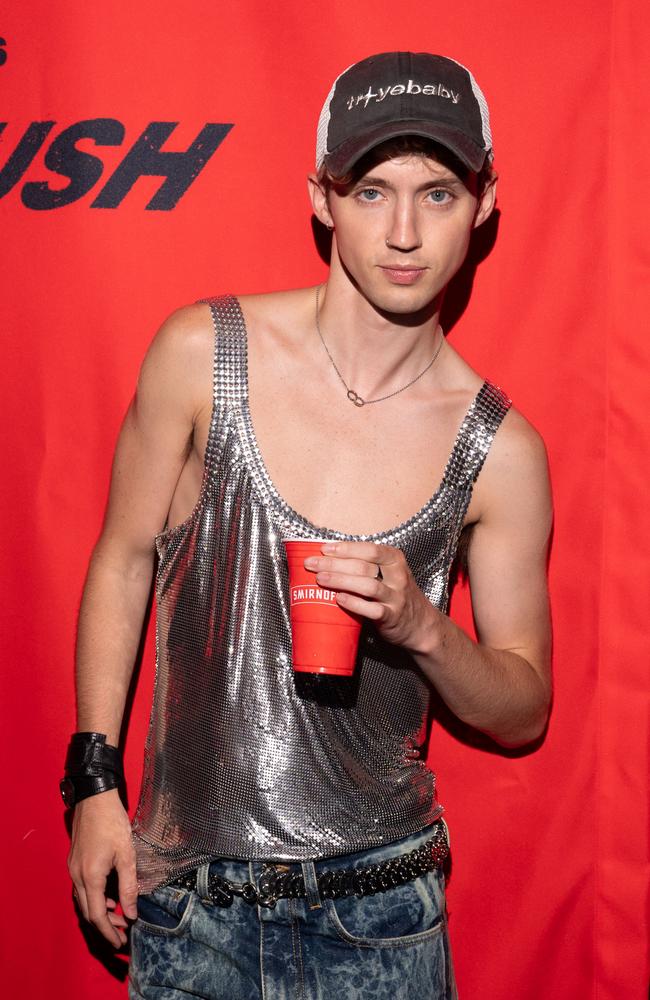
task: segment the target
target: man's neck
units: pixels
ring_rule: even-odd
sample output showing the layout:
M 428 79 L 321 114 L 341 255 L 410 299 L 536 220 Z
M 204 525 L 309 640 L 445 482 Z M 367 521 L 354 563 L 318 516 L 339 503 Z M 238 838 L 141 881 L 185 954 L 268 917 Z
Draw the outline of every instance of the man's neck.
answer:
M 441 296 L 426 309 L 414 314 L 391 314 L 380 311 L 358 290 L 347 276 L 339 277 L 334 271 L 318 293 L 319 323 L 321 334 L 333 359 L 347 383 L 367 398 L 391 391 L 400 381 L 404 383 L 415 377 L 430 360 L 439 344 L 439 321 Z M 316 293 L 314 293 L 314 322 L 316 313 Z

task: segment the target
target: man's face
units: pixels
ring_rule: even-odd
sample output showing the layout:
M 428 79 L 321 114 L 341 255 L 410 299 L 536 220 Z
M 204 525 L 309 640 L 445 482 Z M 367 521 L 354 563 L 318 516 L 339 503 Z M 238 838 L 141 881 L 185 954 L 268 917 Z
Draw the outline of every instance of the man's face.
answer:
M 343 191 L 331 190 L 326 208 L 334 226 L 333 264 L 336 256 L 356 286 L 375 307 L 390 313 L 407 314 L 422 309 L 438 296 L 459 268 L 465 258 L 472 229 L 488 216 L 494 202 L 493 191 L 488 190 L 478 200 L 474 174 L 465 183 L 443 163 L 420 155 L 408 155 L 381 162 L 373 166 L 356 182 Z

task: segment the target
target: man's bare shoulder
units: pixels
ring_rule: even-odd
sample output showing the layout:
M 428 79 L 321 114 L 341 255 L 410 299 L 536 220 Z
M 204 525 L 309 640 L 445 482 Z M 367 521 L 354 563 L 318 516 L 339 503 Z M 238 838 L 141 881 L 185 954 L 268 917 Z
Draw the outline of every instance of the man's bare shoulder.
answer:
M 166 399 L 170 404 L 175 401 L 185 408 L 195 412 L 202 408 L 211 397 L 212 364 L 214 348 L 214 335 L 209 306 L 202 302 L 184 306 L 174 311 L 162 324 L 155 335 L 146 353 L 138 381 L 137 398 Z
M 547 467 L 547 457 L 546 448 L 542 436 L 531 423 L 519 410 L 512 406 L 505 416 L 495 437 L 486 462 L 486 468 L 488 461 L 495 471 L 505 475 L 511 469 L 522 470 L 522 466 L 536 468 L 540 466 Z
M 474 512 L 477 518 L 483 520 L 488 517 L 514 516 L 516 511 L 526 518 L 550 525 L 552 506 L 547 453 L 542 436 L 520 411 L 512 406 L 505 416 L 495 436 L 475 489 L 476 502 Z
M 194 303 L 177 308 L 160 326 L 150 346 L 148 354 L 160 359 L 169 357 L 178 360 L 183 357 L 189 360 L 197 356 L 202 358 L 206 352 L 213 353 L 214 334 L 209 307 L 206 303 Z
M 188 403 L 195 414 L 210 411 L 212 396 L 212 376 L 215 345 L 215 332 L 209 302 L 199 302 L 177 308 L 162 324 L 152 340 L 143 363 L 137 390 L 141 395 L 150 386 L 163 396 L 170 393 L 181 402 Z M 280 341 L 293 342 L 304 328 L 301 324 L 309 289 L 251 295 L 236 296 L 244 315 L 248 335 L 257 343 L 262 342 L 264 353 L 280 346 Z
M 249 334 L 256 338 L 262 338 L 266 336 L 292 340 L 294 336 L 300 336 L 309 325 L 314 323 L 315 309 L 315 288 L 304 288 L 238 296 L 238 300 L 245 318 Z

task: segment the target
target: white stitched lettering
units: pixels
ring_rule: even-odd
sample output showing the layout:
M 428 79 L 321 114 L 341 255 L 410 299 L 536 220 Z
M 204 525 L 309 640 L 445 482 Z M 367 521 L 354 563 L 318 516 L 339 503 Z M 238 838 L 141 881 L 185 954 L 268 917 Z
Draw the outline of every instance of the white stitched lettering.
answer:
M 399 96 L 405 93 L 416 95 L 439 97 L 451 101 L 455 104 L 459 103 L 461 99 L 460 93 L 440 83 L 434 84 L 430 83 L 422 84 L 409 79 L 406 85 L 399 83 L 395 83 L 384 87 L 379 86 L 377 91 L 373 91 L 371 84 L 366 93 L 362 94 L 349 96 L 346 102 L 347 109 L 352 110 L 360 105 L 367 109 L 369 102 L 381 103 L 389 96 Z

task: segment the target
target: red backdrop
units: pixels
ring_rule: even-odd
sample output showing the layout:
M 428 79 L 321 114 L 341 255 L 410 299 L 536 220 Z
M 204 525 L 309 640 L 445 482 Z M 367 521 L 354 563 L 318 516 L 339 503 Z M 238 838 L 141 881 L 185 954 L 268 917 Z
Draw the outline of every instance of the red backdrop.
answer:
M 276 7 L 250 0 L 228 7 L 201 0 L 99 5 L 28 0 L 0 12 L 0 207 L 3 254 L 3 587 L 4 837 L 3 995 L 30 998 L 125 998 L 124 963 L 82 936 L 73 911 L 65 866 L 67 836 L 56 786 L 73 721 L 73 626 L 88 555 L 99 530 L 115 437 L 147 344 L 161 321 L 175 306 L 218 291 L 248 292 L 313 283 L 326 275 L 311 235 L 304 177 L 312 165 L 316 118 L 331 79 L 350 62 L 383 48 L 427 49 L 452 55 L 473 68 L 491 103 L 500 182 L 498 239 L 474 275 L 472 299 L 451 332 L 453 343 L 477 369 L 505 387 L 548 441 L 557 513 L 550 572 L 554 612 L 556 699 L 547 739 L 534 754 L 504 754 L 435 723 L 430 752 L 452 830 L 454 861 L 449 896 L 459 986 L 464 1000 L 636 1000 L 646 996 L 646 705 L 648 539 L 646 505 L 649 258 L 647 176 L 650 148 L 646 94 L 650 48 L 640 0 L 456 3 L 453 9 L 373 0 L 312 5 L 292 0 Z M 207 122 L 233 126 L 173 209 L 145 209 L 163 180 L 153 176 L 122 183 L 115 208 L 91 205 L 150 122 L 178 122 L 164 149 L 185 151 Z M 134 805 L 152 682 L 151 650 L 145 653 L 125 751 Z M 81 139 L 76 148 L 101 160 L 83 160 L 58 136 L 80 121 L 109 120 Z M 43 144 L 20 142 L 32 122 L 53 122 Z M 458 590 L 453 614 L 468 624 L 467 593 Z

